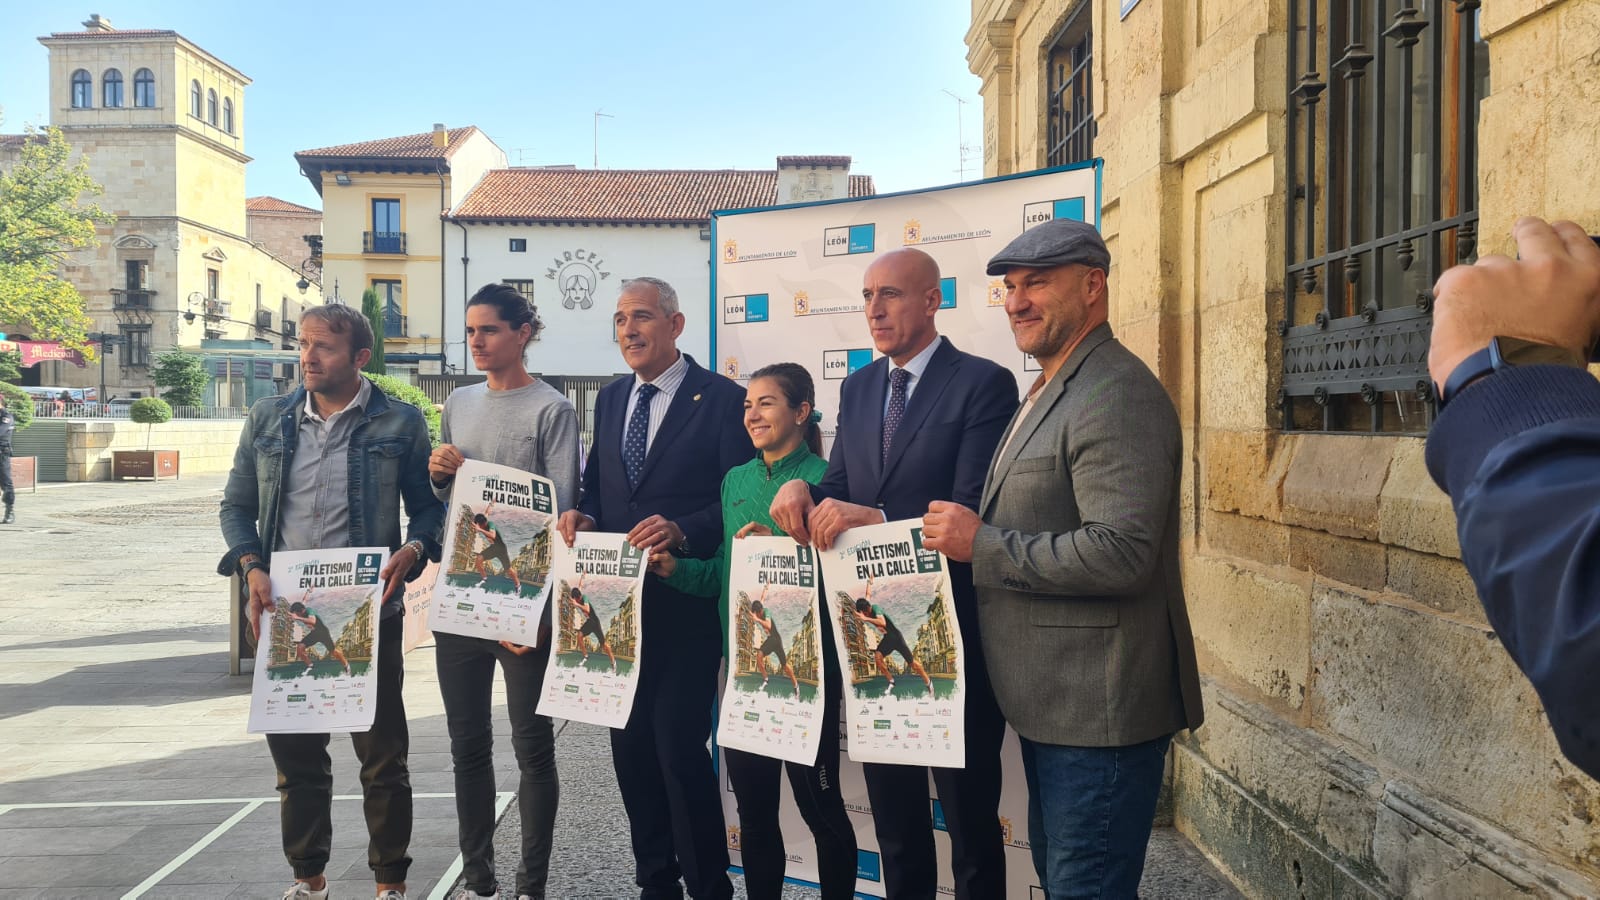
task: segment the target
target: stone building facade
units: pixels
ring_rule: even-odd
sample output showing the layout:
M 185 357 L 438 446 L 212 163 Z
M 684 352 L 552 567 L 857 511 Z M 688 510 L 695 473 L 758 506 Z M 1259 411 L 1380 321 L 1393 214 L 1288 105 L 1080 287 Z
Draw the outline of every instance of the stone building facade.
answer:
M 70 255 L 61 272 L 83 294 L 95 333 L 109 336 L 104 379 L 108 394 L 129 397 L 155 394 L 149 366 L 154 355 L 177 347 L 205 354 L 211 348 L 278 350 L 290 345 L 294 324 L 306 302 L 320 302 L 320 291 L 300 291 L 298 270 L 252 243 L 247 233 L 244 185 L 245 88 L 251 80 L 173 30 L 118 30 L 98 14 L 84 23 L 84 31 L 54 33 L 39 40 L 50 50 L 50 124 L 59 127 L 76 154 L 88 159 L 90 175 L 105 189 L 98 203 L 117 217 L 114 225 L 100 230 L 98 245 Z M 237 407 L 293 382 L 291 362 L 264 362 L 250 368 L 215 357 L 210 401 Z M 101 369 L 51 361 L 34 374 L 42 383 L 74 387 L 99 386 Z
M 1422 438 L 1433 413 L 1424 368 L 1431 280 L 1448 264 L 1510 249 L 1509 226 L 1519 214 L 1572 218 L 1600 233 L 1600 5 L 1586 0 L 974 0 L 967 59 L 983 83 L 986 175 L 1001 175 L 1094 157 L 1104 158 L 1102 226 L 1115 263 L 1110 277 L 1112 326 L 1169 387 L 1184 425 L 1183 568 L 1206 690 L 1206 725 L 1176 742 L 1172 757 L 1175 822 L 1252 897 L 1593 895 L 1600 891 L 1600 787 L 1560 757 L 1536 696 L 1489 630 L 1459 556 L 1450 506 L 1425 473 Z
M 309 236 L 321 237 L 322 217 L 321 211 L 270 196 L 249 197 L 246 202 L 247 238 L 286 264 L 302 270 L 309 280 L 320 280 L 320 243 L 314 246 L 305 239 Z

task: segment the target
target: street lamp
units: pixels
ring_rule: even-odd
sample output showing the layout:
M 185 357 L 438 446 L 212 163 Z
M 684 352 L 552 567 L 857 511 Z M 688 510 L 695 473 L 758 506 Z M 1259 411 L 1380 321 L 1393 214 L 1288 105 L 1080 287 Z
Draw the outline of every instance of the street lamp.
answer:
M 90 339 L 100 345 L 100 372 L 98 400 L 103 411 L 107 401 L 105 364 L 106 358 L 115 346 L 121 343 L 120 335 L 101 332 L 97 332 L 86 335 Z

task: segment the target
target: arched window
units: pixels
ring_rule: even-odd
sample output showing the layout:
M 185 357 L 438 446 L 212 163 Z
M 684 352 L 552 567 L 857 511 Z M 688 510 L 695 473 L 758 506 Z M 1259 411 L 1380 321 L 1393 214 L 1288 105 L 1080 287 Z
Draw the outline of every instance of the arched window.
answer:
M 141 68 L 134 74 L 134 107 L 151 108 L 155 106 L 154 74 L 147 68 Z
M 74 72 L 71 77 L 72 94 L 71 99 L 71 107 L 76 108 L 92 108 L 92 78 L 86 70 L 80 69 Z
M 190 112 L 193 117 L 200 118 L 202 114 L 202 96 L 200 84 L 197 80 L 191 81 L 190 102 Z
M 206 118 L 209 123 L 214 126 L 218 124 L 218 99 L 215 91 L 208 89 L 207 93 Z
M 234 108 L 231 98 L 224 97 L 222 101 L 222 127 L 225 132 L 229 134 L 234 134 Z
M 120 70 L 113 68 L 105 71 L 102 77 L 103 106 L 107 108 L 121 108 L 124 104 L 124 82 Z

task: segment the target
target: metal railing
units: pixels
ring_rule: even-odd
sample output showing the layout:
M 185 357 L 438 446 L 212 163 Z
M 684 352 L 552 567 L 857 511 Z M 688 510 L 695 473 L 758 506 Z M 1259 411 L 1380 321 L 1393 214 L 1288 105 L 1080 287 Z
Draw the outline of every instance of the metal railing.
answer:
M 157 292 L 153 290 L 113 289 L 111 292 L 113 296 L 113 306 L 117 309 L 151 309 L 152 301 Z
M 383 321 L 384 325 L 384 338 L 407 337 L 407 316 L 392 310 L 385 310 Z
M 384 232 L 364 231 L 363 236 L 363 252 L 373 254 L 394 254 L 403 255 L 407 253 L 405 232 Z
M 35 400 L 33 405 L 35 418 L 128 419 L 132 400 L 103 403 L 95 402 L 69 402 L 45 400 Z M 172 406 L 173 419 L 232 419 L 243 418 L 249 410 L 239 407 Z

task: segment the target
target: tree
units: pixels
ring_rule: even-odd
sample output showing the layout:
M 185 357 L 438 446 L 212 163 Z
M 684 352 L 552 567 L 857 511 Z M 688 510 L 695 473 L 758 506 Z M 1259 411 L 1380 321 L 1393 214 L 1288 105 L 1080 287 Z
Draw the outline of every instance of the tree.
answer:
M 61 341 L 77 349 L 88 349 L 86 336 L 91 323 L 84 311 L 85 300 L 72 284 L 55 274 L 71 252 L 97 244 L 96 227 L 112 225 L 114 217 L 84 198 L 102 193 L 102 188 L 90 177 L 86 158 L 70 161 L 72 149 L 54 126 L 41 131 L 28 127 L 17 164 L 0 176 L 0 322 L 26 327 L 36 335 Z
M 171 420 L 172 416 L 172 410 L 165 400 L 154 397 L 146 397 L 135 401 L 130 407 L 130 420 L 136 423 L 147 424 L 147 451 L 149 448 L 150 434 L 154 424 L 161 424 Z
M 174 406 L 199 406 L 203 404 L 204 388 L 211 379 L 200 356 L 180 350 L 172 350 L 155 357 L 151 373 L 156 385 L 166 389 L 161 397 Z
M 432 446 L 437 447 L 441 443 L 440 426 L 440 408 L 420 389 L 392 376 L 382 375 L 368 375 L 373 384 L 389 398 L 415 406 L 421 410 L 426 420 Z
M 0 382 L 7 382 L 14 383 L 21 378 L 21 354 L 17 351 L 8 351 L 0 353 Z
M 27 427 L 33 421 L 34 405 L 32 397 L 20 387 L 0 381 L 0 394 L 5 397 L 6 407 L 13 415 L 15 419 L 15 428 L 19 431 Z
M 381 306 L 379 297 L 375 289 L 369 287 L 362 295 L 362 309 L 364 316 L 370 321 L 374 337 L 374 344 L 369 362 L 363 367 L 363 371 L 373 374 L 386 374 L 384 350 L 384 311 Z

